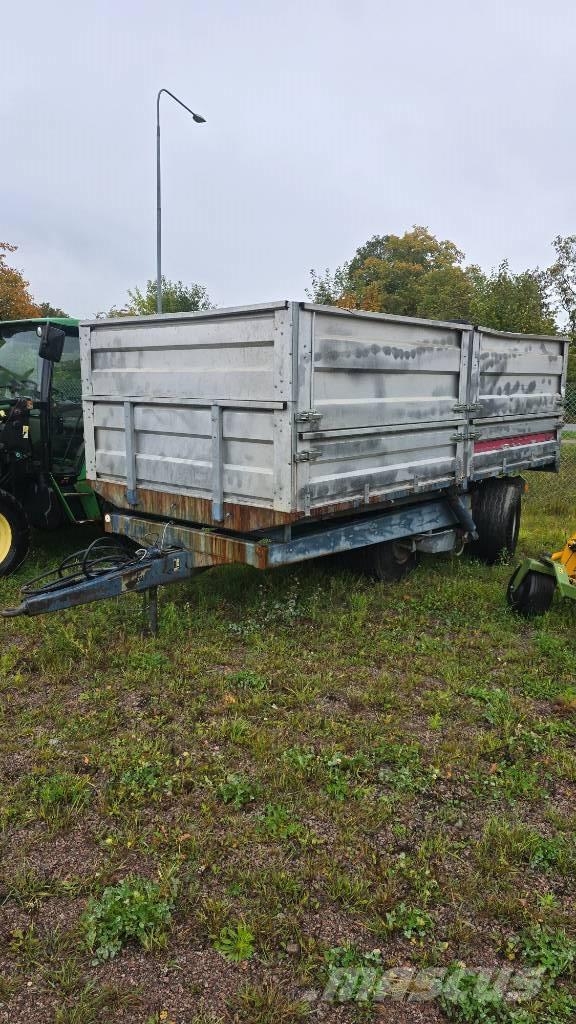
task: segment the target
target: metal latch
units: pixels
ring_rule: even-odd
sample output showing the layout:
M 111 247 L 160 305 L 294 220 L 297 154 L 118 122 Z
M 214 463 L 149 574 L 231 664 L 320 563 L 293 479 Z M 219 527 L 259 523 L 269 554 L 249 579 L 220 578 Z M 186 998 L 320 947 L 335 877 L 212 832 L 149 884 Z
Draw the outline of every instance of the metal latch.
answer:
M 297 423 L 310 423 L 313 427 L 320 420 L 322 413 L 313 409 L 305 410 L 296 414 L 295 419 Z
M 295 454 L 294 459 L 295 462 L 300 462 L 313 461 L 321 456 L 323 450 L 316 448 L 312 448 L 308 450 L 301 452 Z

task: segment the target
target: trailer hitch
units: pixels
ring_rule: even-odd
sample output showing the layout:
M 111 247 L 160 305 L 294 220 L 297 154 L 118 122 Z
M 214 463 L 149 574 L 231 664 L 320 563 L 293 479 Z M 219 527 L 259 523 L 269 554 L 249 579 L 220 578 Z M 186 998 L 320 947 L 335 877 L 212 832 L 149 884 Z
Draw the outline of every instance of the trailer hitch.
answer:
M 186 550 L 176 548 L 164 550 L 158 547 L 130 550 L 109 538 L 98 538 L 88 549 L 70 556 L 57 568 L 37 577 L 22 588 L 23 599 L 20 605 L 0 611 L 2 617 L 31 616 L 54 612 L 130 593 L 142 592 L 147 597 L 148 623 L 151 632 L 157 632 L 157 592 L 160 585 L 188 579 L 194 574 L 193 555 Z

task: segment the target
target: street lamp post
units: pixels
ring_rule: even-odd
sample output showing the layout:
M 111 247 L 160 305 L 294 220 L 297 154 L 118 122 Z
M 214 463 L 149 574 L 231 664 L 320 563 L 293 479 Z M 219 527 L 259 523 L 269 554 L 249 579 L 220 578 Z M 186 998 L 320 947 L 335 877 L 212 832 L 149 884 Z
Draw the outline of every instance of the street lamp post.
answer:
M 205 123 L 206 119 L 192 110 L 175 95 L 166 88 L 161 88 L 157 94 L 156 109 L 156 165 L 157 173 L 156 177 L 157 193 L 157 279 L 156 287 L 157 313 L 162 313 L 162 282 L 161 259 L 161 173 L 160 150 L 160 100 L 162 93 L 166 93 L 190 114 L 196 123 Z

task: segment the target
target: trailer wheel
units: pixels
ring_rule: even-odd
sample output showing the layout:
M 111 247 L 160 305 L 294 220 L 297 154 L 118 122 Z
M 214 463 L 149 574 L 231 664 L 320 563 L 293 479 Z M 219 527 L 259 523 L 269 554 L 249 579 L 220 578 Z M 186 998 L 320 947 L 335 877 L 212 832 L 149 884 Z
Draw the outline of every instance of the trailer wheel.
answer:
M 393 582 L 401 579 L 416 567 L 418 560 L 418 553 L 397 541 L 388 541 L 371 545 L 363 549 L 360 553 L 361 559 L 359 568 L 368 575 L 377 580 L 385 582 Z
M 513 574 L 509 582 L 507 592 L 507 602 L 513 610 L 526 617 L 531 617 L 544 614 L 550 609 L 553 599 L 556 586 L 555 577 L 536 571 L 528 572 L 518 587 L 514 586 L 515 580 L 522 568 L 521 564 Z
M 494 564 L 502 558 L 509 559 L 515 552 L 519 533 L 521 510 L 521 489 L 516 482 L 506 479 L 497 479 L 484 482 L 472 495 L 472 514 L 478 533 L 478 539 L 470 544 L 468 550 L 472 555 L 489 564 Z
M 30 533 L 28 522 L 23 506 L 8 492 L 0 490 L 0 576 L 6 576 L 15 571 L 25 559 L 29 549 Z

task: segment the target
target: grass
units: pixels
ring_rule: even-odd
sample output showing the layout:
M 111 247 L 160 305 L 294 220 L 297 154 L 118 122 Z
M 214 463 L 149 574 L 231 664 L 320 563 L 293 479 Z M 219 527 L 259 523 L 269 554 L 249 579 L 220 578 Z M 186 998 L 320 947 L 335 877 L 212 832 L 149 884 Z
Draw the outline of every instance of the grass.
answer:
M 32 1019 L 32 1006 L 47 1022 L 89 1024 L 104 1020 L 271 1024 L 320 1017 L 327 1022 L 377 1020 L 387 1006 L 350 997 L 361 971 L 447 971 L 453 980 L 435 1004 L 434 1020 L 558 1024 L 575 1017 L 576 912 L 571 881 L 576 863 L 573 606 L 559 601 L 542 621 L 525 622 L 510 615 L 504 597 L 510 566 L 486 567 L 463 558 L 425 559 L 413 575 L 395 586 L 379 585 L 324 564 L 265 574 L 231 566 L 162 593 L 159 638 L 142 639 L 140 602 L 132 596 L 46 618 L 5 620 L 0 626 L 0 839 L 4 860 L 0 880 L 4 943 L 0 956 L 0 1019 Z M 568 465 L 561 480 L 532 474 L 518 555 L 559 548 L 571 528 L 576 493 Z M 82 535 L 38 536 L 32 560 L 15 578 L 0 582 L 1 604 L 14 604 L 22 582 L 84 542 Z M 495 972 L 538 971 L 539 989 L 522 1003 L 510 1002 L 494 982 Z M 320 1000 L 330 971 L 352 972 L 345 1003 Z M 429 1020 L 430 1004 L 413 1002 L 410 1019 Z

